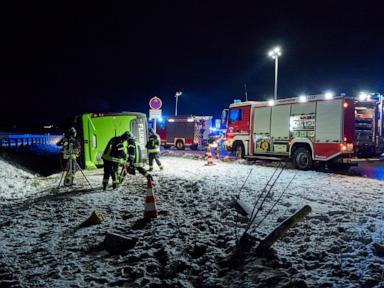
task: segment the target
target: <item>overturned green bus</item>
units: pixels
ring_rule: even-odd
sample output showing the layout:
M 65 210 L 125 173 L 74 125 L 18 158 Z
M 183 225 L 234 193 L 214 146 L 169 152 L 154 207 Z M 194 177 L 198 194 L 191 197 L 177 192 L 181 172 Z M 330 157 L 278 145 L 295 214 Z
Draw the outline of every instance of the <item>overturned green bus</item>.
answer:
M 145 147 L 147 140 L 147 124 L 146 115 L 142 113 L 130 112 L 122 112 L 120 113 L 89 113 L 79 116 L 76 120 L 81 141 L 82 151 L 80 158 L 83 169 L 94 169 L 103 165 L 102 155 L 107 144 L 112 137 L 118 136 L 122 135 L 125 131 L 131 131 L 134 135 L 136 140 L 141 148 L 144 161 L 147 159 L 147 152 Z

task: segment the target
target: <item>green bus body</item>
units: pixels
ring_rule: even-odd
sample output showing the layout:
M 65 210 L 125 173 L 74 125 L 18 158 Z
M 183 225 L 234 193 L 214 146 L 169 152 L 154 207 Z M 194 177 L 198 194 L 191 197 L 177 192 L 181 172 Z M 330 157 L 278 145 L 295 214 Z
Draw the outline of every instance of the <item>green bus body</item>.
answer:
M 79 128 L 82 145 L 81 162 L 84 169 L 95 169 L 103 165 L 102 155 L 110 139 L 113 137 L 122 135 L 125 131 L 131 131 L 134 135 L 136 140 L 141 148 L 144 161 L 147 159 L 147 152 L 145 147 L 147 140 L 147 124 L 146 115 L 142 113 L 130 112 L 123 112 L 119 113 L 107 113 L 109 114 L 91 113 L 83 114 L 79 120 L 78 118 L 78 123 L 81 127 Z

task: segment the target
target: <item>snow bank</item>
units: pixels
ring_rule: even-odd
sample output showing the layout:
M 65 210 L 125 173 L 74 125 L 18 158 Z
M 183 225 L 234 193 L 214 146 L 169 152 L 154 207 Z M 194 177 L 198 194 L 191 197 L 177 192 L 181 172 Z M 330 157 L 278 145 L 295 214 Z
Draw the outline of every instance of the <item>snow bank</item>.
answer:
M 15 164 L 10 161 L 10 157 L 2 156 L 0 159 L 0 204 L 9 201 L 29 197 L 37 193 L 46 188 L 47 181 L 41 179 L 35 175 L 31 173 L 26 171 L 19 166 Z

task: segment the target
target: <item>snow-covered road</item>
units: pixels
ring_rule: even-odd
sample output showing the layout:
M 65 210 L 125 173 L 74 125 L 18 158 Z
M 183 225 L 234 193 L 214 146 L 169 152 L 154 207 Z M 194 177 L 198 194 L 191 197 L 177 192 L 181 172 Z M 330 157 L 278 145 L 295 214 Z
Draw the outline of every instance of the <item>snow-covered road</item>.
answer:
M 309 287 L 379 287 L 384 284 L 384 259 L 374 252 L 374 244 L 384 246 L 384 196 L 384 182 L 360 177 L 354 177 L 308 171 L 284 170 L 272 191 L 272 197 L 268 197 L 256 222 L 261 219 L 289 184 L 282 198 L 262 224 L 249 232 L 258 238 L 262 238 L 284 219 L 306 204 L 312 206 L 312 213 L 302 222 L 290 230 L 287 236 L 273 246 L 279 257 L 280 261 L 267 261 L 250 255 L 241 271 L 226 271 L 218 264 L 226 258 L 236 242 L 236 234 L 240 235 L 246 226 L 246 218 L 238 214 L 232 205 L 232 196 L 238 195 L 245 179 L 250 175 L 240 194 L 241 199 L 250 205 L 254 203 L 276 168 L 236 162 L 232 163 L 216 162 L 216 166 L 205 166 L 205 161 L 169 157 L 162 157 L 166 170 L 154 173 L 158 209 L 161 213 L 160 217 L 143 227 L 135 227 L 135 223 L 142 218 L 146 183 L 140 175 L 130 176 L 119 190 L 105 192 L 101 190 L 102 171 L 87 171 L 87 176 L 95 188 L 91 189 L 84 184 L 55 191 L 47 188 L 56 186 L 60 177 L 59 173 L 48 177 L 37 177 L 29 174 L 19 177 L 10 172 L 1 176 L 7 178 L 0 187 L 0 280 L 0 287 L 4 284 L 27 287 L 98 287 L 102 286 L 165 287 L 280 287 L 304 279 Z M 121 255 L 112 255 L 97 248 L 108 231 L 139 238 L 138 246 Z M 78 229 L 77 225 L 87 218 L 94 209 L 102 212 L 106 221 L 100 225 Z M 0 160 L 0 165 L 10 165 L 5 163 Z M 8 166 L 7 171 L 16 168 Z

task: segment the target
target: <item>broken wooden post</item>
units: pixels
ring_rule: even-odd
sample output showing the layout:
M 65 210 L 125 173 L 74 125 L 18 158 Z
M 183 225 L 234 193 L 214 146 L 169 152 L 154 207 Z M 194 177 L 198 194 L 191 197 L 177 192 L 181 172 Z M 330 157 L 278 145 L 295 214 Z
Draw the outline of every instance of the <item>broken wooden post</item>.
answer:
M 238 198 L 234 197 L 232 197 L 235 207 L 235 208 L 238 212 L 244 216 L 245 216 L 249 219 L 251 219 L 252 212 L 252 208 L 247 204 L 243 201 Z
M 305 205 L 303 208 L 298 211 L 293 215 L 284 221 L 276 228 L 264 239 L 261 241 L 256 249 L 256 253 L 258 253 L 258 254 L 271 247 L 273 244 L 284 236 L 286 232 L 298 222 L 302 220 L 305 216 L 311 212 L 311 208 L 309 205 Z

